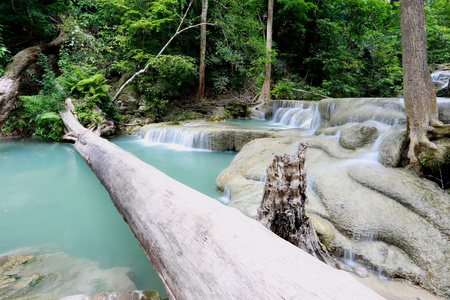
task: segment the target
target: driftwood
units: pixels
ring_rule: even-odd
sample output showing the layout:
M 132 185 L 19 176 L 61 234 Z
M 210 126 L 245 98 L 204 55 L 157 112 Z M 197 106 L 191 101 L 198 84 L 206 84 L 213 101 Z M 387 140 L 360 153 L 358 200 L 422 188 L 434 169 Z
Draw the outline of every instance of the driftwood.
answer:
M 258 215 L 257 219 L 266 227 L 279 236 L 331 266 L 336 268 L 336 263 L 329 255 L 325 247 L 318 239 L 310 220 L 306 214 L 307 194 L 306 195 L 307 182 L 305 166 L 305 158 L 307 145 L 301 142 L 298 152 L 293 155 L 284 154 L 283 156 L 275 155 L 273 162 L 267 169 L 267 178 L 264 191 L 263 199 L 261 205 L 258 209 Z
M 295 246 L 277 236 L 257 221 L 249 218 L 233 208 L 229 208 L 218 202 L 176 181 L 122 149 L 93 133 L 81 127 L 69 124 L 76 140 L 74 147 L 100 180 L 109 193 L 113 202 L 131 229 L 161 278 L 165 286 L 170 299 L 384 299 L 358 282 L 350 274 L 331 268 Z M 67 109 L 60 112 L 64 122 L 75 120 L 68 116 L 71 110 Z
M 5 69 L 5 75 L 0 78 L 0 130 L 8 117 L 19 89 L 19 86 L 22 73 L 32 64 L 37 61 L 37 55 L 38 51 L 47 51 L 52 48 L 61 46 L 64 41 L 65 33 L 61 31 L 60 35 L 56 39 L 49 43 L 30 47 L 21 51 L 15 55 Z

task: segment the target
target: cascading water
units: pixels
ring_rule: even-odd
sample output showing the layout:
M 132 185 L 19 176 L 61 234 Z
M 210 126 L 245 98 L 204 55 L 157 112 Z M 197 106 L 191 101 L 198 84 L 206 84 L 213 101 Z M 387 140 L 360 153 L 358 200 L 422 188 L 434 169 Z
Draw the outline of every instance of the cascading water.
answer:
M 320 121 L 321 121 L 317 103 L 310 103 L 306 104 L 301 102 L 295 101 L 274 101 L 272 111 L 273 109 L 273 114 L 272 121 L 289 127 L 302 129 L 307 131 L 302 134 L 304 136 L 308 136 L 313 135 L 320 125 Z
M 176 128 L 172 129 L 164 128 L 155 128 L 147 131 L 142 137 L 145 141 L 146 140 L 150 141 L 154 143 L 160 143 L 178 145 L 182 147 L 186 148 L 190 150 L 194 149 L 211 150 L 211 139 L 209 135 L 204 132 L 186 129 L 182 129 Z
M 443 89 L 447 87 L 449 83 L 450 75 L 450 71 L 446 70 L 448 71 L 436 71 L 431 74 L 432 79 L 435 83 L 439 89 Z

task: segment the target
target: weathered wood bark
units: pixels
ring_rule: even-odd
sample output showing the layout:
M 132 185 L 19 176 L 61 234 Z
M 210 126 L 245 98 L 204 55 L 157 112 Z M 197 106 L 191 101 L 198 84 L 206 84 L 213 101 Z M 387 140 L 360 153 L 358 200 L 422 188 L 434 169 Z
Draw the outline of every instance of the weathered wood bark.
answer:
M 270 100 L 270 92 L 271 70 L 271 62 L 272 40 L 272 36 L 273 28 L 272 30 L 273 20 L 273 16 L 274 0 L 268 0 L 268 15 L 267 24 L 266 47 L 266 54 L 265 71 L 265 75 L 263 84 L 259 100 L 263 102 Z
M 275 155 L 273 162 L 267 169 L 267 179 L 265 185 L 264 193 L 261 205 L 258 210 L 258 221 L 277 235 L 331 266 L 335 268 L 336 264 L 328 253 L 325 247 L 319 241 L 312 226 L 311 221 L 306 214 L 307 194 L 306 195 L 307 182 L 305 166 L 306 144 L 301 143 L 298 152 L 293 155 L 284 154 L 283 156 Z
M 384 299 L 358 282 L 347 273 L 329 267 L 288 242 L 278 237 L 257 221 L 247 217 L 235 209 L 229 208 L 206 196 L 176 181 L 129 153 L 91 132 L 69 124 L 74 133 L 78 138 L 74 145 L 76 150 L 80 154 L 108 191 L 114 204 L 132 230 L 144 251 L 163 281 L 170 299 Z M 73 122 L 67 109 L 61 112 L 64 121 Z
M 436 95 L 428 66 L 425 21 L 424 0 L 401 0 L 401 21 L 402 43 L 403 74 L 404 88 L 404 99 L 408 123 L 408 128 L 410 143 L 408 153 L 408 157 L 412 163 L 417 162 L 417 146 L 421 145 L 430 149 L 436 149 L 436 145 L 430 142 L 427 133 L 433 130 L 433 126 L 442 125 L 438 118 L 438 109 Z
M 202 8 L 201 21 L 204 25 L 201 26 L 200 43 L 200 54 L 199 75 L 198 98 L 201 101 L 203 101 L 205 96 L 205 78 L 206 56 L 206 34 L 207 26 L 206 24 L 207 20 L 208 4 L 208 0 L 202 0 Z
M 0 130 L 8 117 L 19 89 L 20 79 L 21 74 L 32 64 L 37 61 L 37 51 L 47 51 L 51 48 L 60 46 L 64 41 L 64 34 L 62 31 L 58 37 L 50 43 L 30 47 L 23 50 L 18 53 L 13 57 L 11 62 L 5 67 L 5 75 L 0 78 Z

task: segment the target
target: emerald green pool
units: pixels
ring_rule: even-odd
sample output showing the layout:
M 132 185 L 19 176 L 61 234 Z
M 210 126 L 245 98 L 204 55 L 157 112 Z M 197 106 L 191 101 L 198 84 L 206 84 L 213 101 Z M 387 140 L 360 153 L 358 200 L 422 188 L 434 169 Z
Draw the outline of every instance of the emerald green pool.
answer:
M 162 284 L 128 227 L 113 205 L 107 192 L 70 144 L 41 142 L 34 140 L 0 140 L 0 253 L 4 253 L 17 249 L 27 247 L 39 248 L 42 253 L 63 252 L 75 257 L 82 257 L 98 262 L 102 269 L 124 266 L 130 267 L 134 272 L 133 280 L 138 289 L 154 289 L 164 296 L 165 292 Z M 169 148 L 163 145 L 149 145 L 138 136 L 117 137 L 111 141 L 145 161 L 154 166 L 175 179 L 214 198 L 219 199 L 221 195 L 215 188 L 215 180 L 218 174 L 229 165 L 235 154 L 231 152 L 185 151 Z

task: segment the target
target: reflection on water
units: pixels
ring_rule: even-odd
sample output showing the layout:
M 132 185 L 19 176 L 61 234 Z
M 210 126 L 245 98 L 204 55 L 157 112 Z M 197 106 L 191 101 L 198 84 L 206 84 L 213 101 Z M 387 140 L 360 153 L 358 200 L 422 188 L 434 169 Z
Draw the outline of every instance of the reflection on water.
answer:
M 163 285 L 126 224 L 109 199 L 109 195 L 85 163 L 69 144 L 39 142 L 34 140 L 14 141 L 0 140 L 0 227 L 2 231 L 0 238 L 0 254 L 24 247 L 41 247 L 44 252 L 56 252 L 61 251 L 73 256 L 86 258 L 99 262 L 101 268 L 112 268 L 122 266 L 128 266 L 133 270 L 135 283 L 138 289 L 156 289 L 165 297 Z M 112 141 L 174 178 L 210 196 L 218 199 L 221 195 L 215 188 L 214 181 L 220 171 L 227 167 L 234 157 L 234 153 L 200 152 L 179 151 L 161 146 L 150 146 L 138 137 L 120 137 Z

